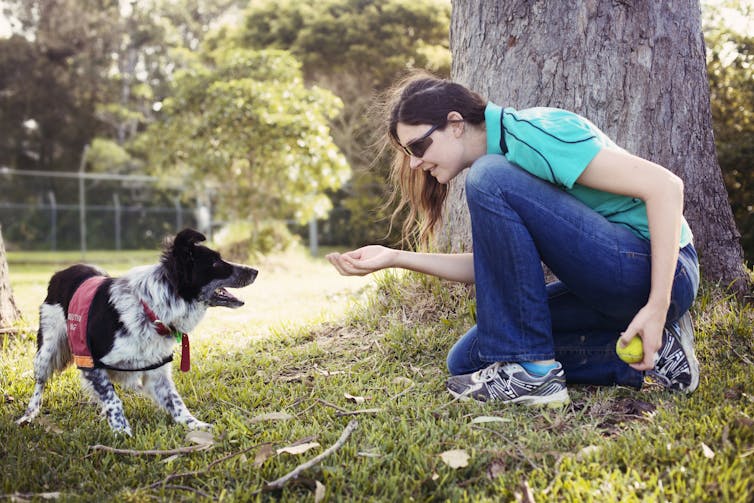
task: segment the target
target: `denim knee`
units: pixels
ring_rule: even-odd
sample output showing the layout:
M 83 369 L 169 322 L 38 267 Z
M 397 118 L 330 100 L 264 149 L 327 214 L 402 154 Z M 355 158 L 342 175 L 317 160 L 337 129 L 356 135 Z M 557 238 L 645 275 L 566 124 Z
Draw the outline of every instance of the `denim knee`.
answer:
M 487 154 L 477 159 L 471 166 L 471 168 L 467 174 L 465 181 L 467 191 L 471 188 L 480 188 L 489 186 L 488 182 L 490 178 L 495 176 L 499 170 L 514 167 L 503 155 Z
M 499 194 L 495 189 L 505 192 L 511 191 L 517 193 L 528 184 L 535 183 L 543 183 L 516 165 L 507 160 L 504 156 L 496 154 L 487 154 L 477 159 L 472 165 L 465 179 L 465 186 L 467 198 L 472 198 L 481 193 L 491 194 L 492 192 Z

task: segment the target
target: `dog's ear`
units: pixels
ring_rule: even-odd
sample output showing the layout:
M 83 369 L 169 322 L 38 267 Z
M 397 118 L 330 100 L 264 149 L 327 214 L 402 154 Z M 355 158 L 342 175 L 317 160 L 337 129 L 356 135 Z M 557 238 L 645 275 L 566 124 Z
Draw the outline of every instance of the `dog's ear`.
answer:
M 186 248 L 190 247 L 199 242 L 202 242 L 206 240 L 206 237 L 201 233 L 195 230 L 190 228 L 184 229 L 176 235 L 173 241 L 173 248 Z
M 162 258 L 162 262 L 169 272 L 169 277 L 174 286 L 177 286 L 189 282 L 192 274 L 194 258 L 193 253 L 195 244 L 206 239 L 203 234 L 190 228 L 186 228 L 180 232 L 171 240 L 166 240 Z

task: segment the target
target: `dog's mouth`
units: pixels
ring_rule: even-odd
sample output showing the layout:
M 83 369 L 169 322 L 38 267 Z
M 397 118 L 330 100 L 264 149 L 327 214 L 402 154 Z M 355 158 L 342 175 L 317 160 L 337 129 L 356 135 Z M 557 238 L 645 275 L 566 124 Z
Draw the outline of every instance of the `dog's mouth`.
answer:
M 233 265 L 233 273 L 228 277 L 221 279 L 217 279 L 205 285 L 201 290 L 199 297 L 208 307 L 213 307 L 217 306 L 233 308 L 237 308 L 244 305 L 244 302 L 239 299 L 229 292 L 226 288 L 241 288 L 253 283 L 257 275 L 257 270 L 248 267 Z
M 207 302 L 209 306 L 213 307 L 218 306 L 236 308 L 244 305 L 244 302 L 233 295 L 224 288 L 221 287 L 214 290 Z

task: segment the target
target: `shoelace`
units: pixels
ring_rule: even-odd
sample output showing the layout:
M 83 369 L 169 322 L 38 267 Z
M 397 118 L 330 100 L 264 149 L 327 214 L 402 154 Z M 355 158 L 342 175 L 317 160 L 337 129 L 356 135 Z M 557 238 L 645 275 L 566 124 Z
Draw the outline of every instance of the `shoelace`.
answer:
M 476 380 L 482 382 L 488 382 L 494 379 L 498 374 L 499 369 L 502 364 L 499 362 L 497 362 L 477 372 Z
M 680 368 L 674 367 L 668 368 L 666 365 L 668 360 L 676 351 L 682 351 L 680 347 L 676 347 L 680 343 L 671 335 L 667 333 L 667 338 L 663 346 L 656 356 L 655 361 L 655 367 L 647 373 L 668 388 L 672 385 L 673 381 L 677 379 L 683 372 Z
M 659 368 L 664 371 L 662 375 L 672 374 L 672 369 L 665 368 L 665 365 L 672 355 L 678 351 L 680 351 L 680 347 L 675 347 L 678 345 L 676 340 L 670 333 L 666 333 L 666 337 L 665 342 L 660 350 L 657 354 L 655 361 L 655 369 Z M 666 376 L 672 379 L 672 375 Z

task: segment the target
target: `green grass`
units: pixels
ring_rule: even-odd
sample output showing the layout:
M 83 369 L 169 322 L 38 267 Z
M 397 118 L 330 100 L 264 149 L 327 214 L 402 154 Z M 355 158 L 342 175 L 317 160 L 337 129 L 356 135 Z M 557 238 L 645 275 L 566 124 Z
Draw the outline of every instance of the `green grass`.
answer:
M 706 285 L 694 309 L 702 377 L 699 390 L 689 397 L 671 394 L 652 384 L 639 391 L 623 388 L 571 387 L 572 404 L 564 409 L 509 407 L 454 402 L 444 389 L 446 352 L 455 339 L 473 323 L 473 302 L 464 288 L 421 277 L 386 274 L 365 290 L 341 295 L 329 294 L 320 301 L 334 309 L 328 314 L 314 313 L 303 323 L 256 325 L 252 311 L 247 320 L 223 319 L 229 311 L 213 312 L 212 329 L 226 337 L 199 337 L 192 347 L 192 372 L 175 372 L 177 386 L 196 417 L 215 424 L 213 448 L 176 457 L 135 456 L 90 450 L 95 443 L 132 450 L 173 449 L 187 445 L 186 432 L 139 394 L 120 392 L 135 436 L 115 437 L 79 388 L 76 372 L 70 369 L 49 382 L 41 422 L 20 428 L 13 421 L 22 415 L 33 386 L 31 371 L 35 335 L 29 330 L 14 338 L 5 335 L 0 354 L 0 388 L 5 398 L 0 409 L 0 495 L 55 493 L 64 501 L 248 500 L 314 501 L 315 480 L 324 485 L 328 501 L 526 501 L 529 494 L 536 501 L 741 501 L 754 500 L 754 311 Z M 279 478 L 334 444 L 350 420 L 360 424 L 340 449 L 275 493 L 258 492 L 266 483 Z M 281 452 L 255 465 L 255 458 L 266 443 L 276 449 L 301 441 L 317 441 L 321 446 L 298 456 Z M 32 291 L 50 272 L 40 265 L 12 282 L 17 297 L 34 298 Z M 307 273 L 289 274 L 298 265 L 287 261 L 289 277 L 300 283 L 306 278 L 320 285 L 330 270 L 319 260 L 300 261 Z M 440 453 L 461 448 L 469 455 L 468 466 L 453 469 L 442 461 Z M 288 420 L 255 421 L 258 416 L 275 412 L 288 414 Z M 294 319 L 297 299 L 279 296 Z M 150 488 L 171 474 L 197 472 Z M 379 408 L 377 412 L 348 416 L 341 412 Z M 366 398 L 360 405 L 346 398 L 346 394 Z M 478 422 L 480 417 L 496 417 L 495 422 Z

